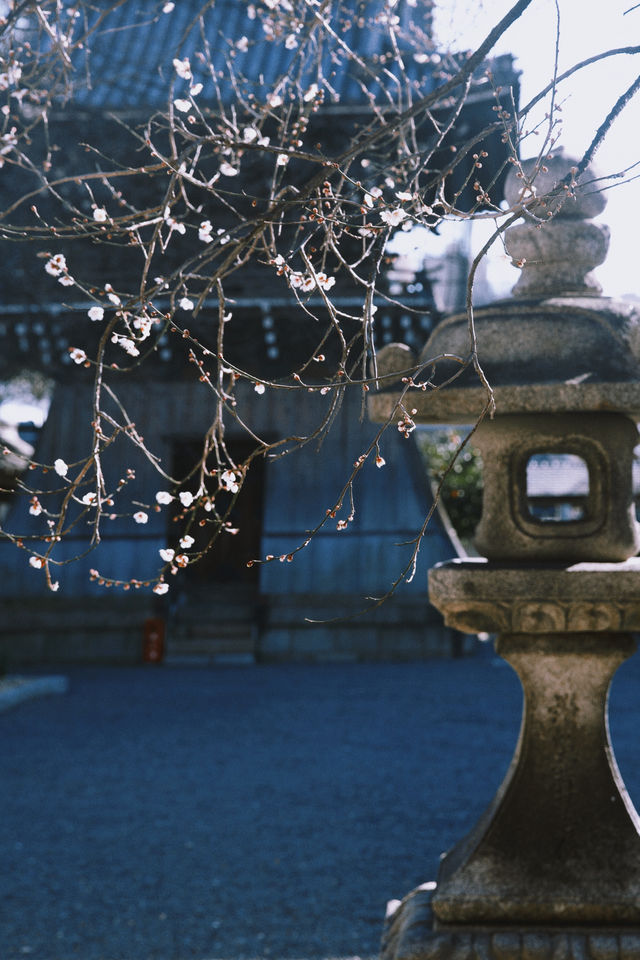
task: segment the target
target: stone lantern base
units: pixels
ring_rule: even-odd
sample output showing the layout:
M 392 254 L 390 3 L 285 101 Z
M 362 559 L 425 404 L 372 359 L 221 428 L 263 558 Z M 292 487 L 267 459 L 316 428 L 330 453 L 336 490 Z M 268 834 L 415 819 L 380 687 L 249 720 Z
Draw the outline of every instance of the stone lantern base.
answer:
M 611 928 L 599 927 L 531 927 L 503 928 L 479 925 L 468 927 L 439 925 L 434 921 L 431 900 L 437 888 L 435 883 L 425 883 L 410 893 L 400 903 L 392 902 L 383 937 L 381 960 L 640 960 L 640 927 Z
M 483 560 L 451 561 L 430 571 L 430 597 L 449 625 L 466 631 L 497 633 L 496 650 L 517 672 L 525 692 L 522 725 L 512 764 L 492 803 L 474 828 L 442 859 L 437 883 L 426 883 L 390 908 L 384 940 L 382 960 L 611 960 L 640 960 L 640 822 L 622 782 L 608 736 L 607 703 L 609 686 L 616 669 L 637 648 L 633 631 L 640 629 L 640 560 L 619 563 L 547 564 L 526 568 Z

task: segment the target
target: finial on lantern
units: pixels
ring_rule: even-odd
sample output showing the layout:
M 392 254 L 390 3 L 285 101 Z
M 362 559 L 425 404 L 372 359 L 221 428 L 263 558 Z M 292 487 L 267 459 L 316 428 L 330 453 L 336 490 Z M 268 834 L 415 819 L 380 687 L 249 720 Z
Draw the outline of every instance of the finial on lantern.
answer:
M 510 171 L 505 186 L 505 198 L 510 207 L 526 202 L 525 222 L 509 228 L 505 234 L 506 250 L 517 265 L 522 267 L 522 273 L 513 290 L 514 296 L 527 298 L 563 294 L 598 295 L 603 290 L 591 271 L 605 260 L 609 242 L 609 229 L 606 225 L 587 222 L 605 210 L 606 200 L 598 185 L 598 177 L 591 166 L 575 181 L 572 176 L 568 183 L 561 182 L 578 167 L 578 160 L 566 156 L 560 151 L 549 160 L 529 159 Z M 531 197 L 541 198 L 531 203 Z

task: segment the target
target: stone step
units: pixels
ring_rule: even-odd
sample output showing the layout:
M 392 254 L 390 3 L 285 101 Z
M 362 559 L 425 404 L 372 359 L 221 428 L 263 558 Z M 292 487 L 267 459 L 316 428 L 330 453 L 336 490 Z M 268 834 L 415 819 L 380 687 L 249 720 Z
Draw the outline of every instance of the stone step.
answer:
M 168 633 L 165 660 L 166 663 L 247 662 L 255 662 L 257 631 L 255 624 L 246 620 L 233 622 L 215 620 L 193 624 L 178 623 L 171 625 Z

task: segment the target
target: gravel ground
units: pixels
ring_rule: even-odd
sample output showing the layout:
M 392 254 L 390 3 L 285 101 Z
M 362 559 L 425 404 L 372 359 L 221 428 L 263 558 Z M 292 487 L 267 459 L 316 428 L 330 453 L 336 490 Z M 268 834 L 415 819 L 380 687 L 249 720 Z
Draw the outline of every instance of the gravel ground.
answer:
M 413 664 L 286 665 L 239 668 L 76 668 L 64 671 L 70 678 L 69 694 L 29 702 L 1 715 L 0 842 L 4 861 L 0 883 L 0 957 L 4 960 L 157 960 L 275 958 L 373 957 L 377 951 L 385 903 L 436 875 L 439 854 L 471 827 L 504 775 L 516 739 L 520 709 L 519 685 L 512 671 L 496 658 L 481 656 L 474 659 Z M 640 656 L 621 669 L 612 697 L 612 731 L 619 762 L 632 796 L 640 796 L 638 748 Z

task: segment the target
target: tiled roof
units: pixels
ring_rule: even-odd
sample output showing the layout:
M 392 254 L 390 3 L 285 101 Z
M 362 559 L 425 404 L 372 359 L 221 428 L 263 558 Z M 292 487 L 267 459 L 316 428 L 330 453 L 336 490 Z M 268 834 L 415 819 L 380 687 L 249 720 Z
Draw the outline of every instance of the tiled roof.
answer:
M 92 302 L 78 303 L 71 309 L 51 301 L 38 304 L 0 304 L 0 381 L 23 368 L 39 370 L 59 380 L 79 372 L 70 355 L 71 348 L 81 348 L 91 357 L 95 356 L 102 325 L 89 322 L 86 313 Z M 270 289 L 261 297 L 235 297 L 233 312 L 237 322 L 228 325 L 225 338 L 225 352 L 230 361 L 256 375 L 271 377 L 284 376 L 297 364 L 307 360 L 321 336 L 315 326 L 301 325 L 291 297 L 276 297 Z M 437 319 L 427 279 L 424 286 L 418 281 L 419 289 L 404 296 L 409 307 L 405 308 L 376 297 L 377 312 L 373 329 L 377 348 L 389 342 L 400 340 L 419 350 Z M 176 376 L 184 365 L 188 347 L 180 336 L 166 332 L 158 340 L 154 354 L 144 366 L 141 375 L 155 378 Z M 205 305 L 201 319 L 188 324 L 192 334 L 205 346 L 215 352 L 217 300 L 212 298 Z M 351 313 L 362 308 L 362 298 L 353 294 L 333 298 L 337 308 Z M 307 302 L 309 309 L 321 312 L 323 304 L 320 299 L 311 297 Z M 126 364 L 126 357 L 115 348 L 108 360 Z M 331 354 L 332 346 L 330 341 L 323 347 L 327 355 Z M 319 366 L 313 371 L 322 376 L 325 370 Z
M 76 89 L 73 103 L 86 108 L 124 110 L 150 106 L 159 108 L 165 105 L 175 73 L 171 62 L 174 56 L 189 57 L 195 80 L 205 86 L 198 100 L 204 103 L 220 98 L 225 102 L 238 98 L 238 90 L 260 96 L 297 70 L 296 49 L 287 48 L 285 35 L 271 39 L 264 27 L 270 13 L 263 0 L 250 5 L 246 0 L 216 0 L 208 5 L 199 0 L 179 0 L 170 13 L 164 14 L 162 0 L 131 0 L 110 12 L 91 35 L 86 49 L 75 53 L 76 77 L 93 75 L 99 82 Z M 335 3 L 330 26 L 345 44 L 356 50 L 362 63 L 372 64 L 392 93 L 399 66 L 390 46 L 389 29 L 381 15 L 386 5 L 382 0 L 352 0 L 348 3 Z M 327 102 L 335 96 L 343 105 L 367 102 L 359 78 L 365 82 L 369 93 L 377 93 L 370 74 L 344 55 L 340 42 L 318 43 L 317 58 L 321 64 Z M 401 0 L 394 10 L 402 28 L 414 39 L 422 34 L 430 46 L 430 5 L 421 1 L 414 7 Z M 405 74 L 419 92 L 425 93 L 433 88 L 433 64 L 427 61 L 429 51 L 420 46 L 417 60 L 412 49 L 405 57 Z M 206 57 L 199 56 L 207 47 L 216 72 L 215 83 L 206 66 Z M 90 5 L 94 23 L 106 1 Z M 302 88 L 317 77 L 315 73 L 297 78 Z M 188 82 L 177 78 L 176 96 L 188 88 Z M 250 6 L 258 8 L 254 18 L 247 15 Z M 366 18 L 366 26 L 358 25 L 358 14 Z M 232 78 L 245 77 L 234 86 Z M 311 7 L 306 12 L 311 23 Z

